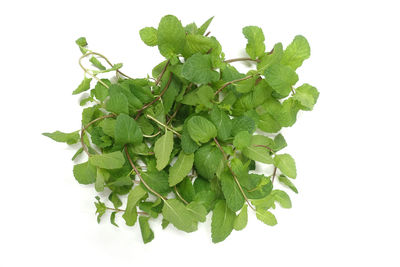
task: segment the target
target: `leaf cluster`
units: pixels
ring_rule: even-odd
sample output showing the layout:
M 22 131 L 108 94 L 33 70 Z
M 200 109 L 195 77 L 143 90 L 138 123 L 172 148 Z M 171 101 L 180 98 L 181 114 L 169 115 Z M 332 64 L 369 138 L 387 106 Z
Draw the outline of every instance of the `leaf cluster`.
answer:
M 107 201 L 97 196 L 95 204 L 98 222 L 106 213 L 110 213 L 110 221 L 117 227 L 116 220 L 120 215 L 128 226 L 134 226 L 138 220 L 144 243 L 152 241 L 154 237 L 150 222 L 161 215 L 163 229 L 169 225 L 186 232 L 196 231 L 199 223 L 206 221 L 206 216 L 211 213 L 211 236 L 214 243 L 224 241 L 234 230 L 238 231 L 246 228 L 249 208 L 253 210 L 257 218 L 265 224 L 273 226 L 278 222 L 271 211 L 278 202 L 282 208 L 291 208 L 291 201 L 287 192 L 276 188 L 276 179 L 287 189 L 298 192 L 292 181 L 297 175 L 295 161 L 290 155 L 281 151 L 287 146 L 281 130 L 294 124 L 300 110 L 308 111 L 312 110 L 319 96 L 317 89 L 309 84 L 296 85 L 299 79 L 296 71 L 310 55 L 310 48 L 306 39 L 299 35 L 284 49 L 281 43 L 276 43 L 270 51 L 266 51 L 265 38 L 261 28 L 254 26 L 243 27 L 243 34 L 246 40 L 247 58 L 226 59 L 220 43 L 207 30 L 213 18 L 198 27 L 194 22 L 184 26 L 173 14 L 162 17 L 157 27 L 147 27 L 140 30 L 140 37 L 147 46 L 156 47 L 165 60 L 154 67 L 150 76 L 143 78 L 132 78 L 121 71 L 122 64 L 113 64 L 104 56 L 88 49 L 86 38 L 79 38 L 76 42 L 82 53 L 80 64 L 86 76 L 72 94 L 83 94 L 80 103 L 83 107 L 81 129 L 70 133 L 56 132 L 43 134 L 53 140 L 71 145 L 78 143 L 79 148 L 73 158 L 82 160 L 72 168 L 75 179 L 81 184 L 94 184 L 95 190 L 109 196 Z M 250 61 L 254 67 L 246 73 L 239 72 L 233 65 L 238 61 Z M 256 172 L 257 163 L 271 165 L 271 173 L 265 174 Z M 99 77 L 111 72 L 116 74 L 114 79 Z M 84 66 L 83 59 L 91 63 L 90 69 Z M 127 204 L 123 208 L 122 199 L 127 197 Z M 80 154 L 87 153 L 87 160 Z M 112 206 L 105 205 L 109 201 Z

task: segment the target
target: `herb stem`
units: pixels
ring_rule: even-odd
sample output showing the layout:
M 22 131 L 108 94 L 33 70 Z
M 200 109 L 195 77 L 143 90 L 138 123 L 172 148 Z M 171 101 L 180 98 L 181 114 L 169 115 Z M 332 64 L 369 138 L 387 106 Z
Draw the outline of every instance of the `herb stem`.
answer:
M 245 77 L 238 79 L 230 81 L 221 86 L 214 94 L 214 97 L 220 93 L 223 89 L 232 84 L 236 82 L 237 82 L 249 79 L 253 77 L 254 77 L 255 74 L 251 75 L 249 75 Z
M 260 62 L 260 60 L 259 59 L 255 59 L 244 57 L 240 58 L 235 58 L 223 61 L 226 63 L 229 63 L 241 61 L 249 61 Z
M 214 141 L 219 149 L 223 155 L 226 162 L 227 166 L 229 169 L 233 177 L 241 192 L 245 200 L 250 208 L 254 210 L 254 211 L 256 210 L 251 204 L 239 182 L 237 178 L 235 173 L 233 171 L 227 156 L 224 151 L 223 149 L 216 138 L 214 136 Z
M 174 133 L 179 137 L 181 137 L 181 134 L 179 133 L 169 126 L 161 122 L 155 118 L 150 115 L 147 114 L 146 116 L 150 119 L 154 121 L 160 125 L 164 127 Z
M 277 168 L 275 165 L 274 168 L 273 174 L 271 179 L 271 183 L 273 183 L 276 175 L 277 169 Z
M 88 156 L 90 156 L 90 154 L 87 147 L 84 143 L 84 140 L 83 140 L 86 129 L 96 122 L 101 120 L 107 118 L 115 117 L 117 115 L 112 114 L 108 114 L 95 119 L 90 122 L 85 126 L 82 128 L 80 136 L 80 139 L 82 147 Z
M 111 210 L 117 212 L 124 212 L 127 210 L 122 209 L 118 209 L 109 207 L 106 207 L 106 209 Z M 147 212 L 137 211 L 137 214 L 142 215 L 146 215 L 148 216 L 149 214 Z
M 175 194 L 187 205 L 189 204 L 180 194 L 177 189 L 176 184 L 174 187 Z
M 170 62 L 170 60 L 168 60 L 163 68 L 161 73 L 155 82 L 156 87 L 157 86 L 161 80 L 166 71 L 167 68 Z
M 167 201 L 167 199 L 158 193 L 147 184 L 143 179 L 140 173 L 133 162 L 129 154 L 127 147 L 127 145 L 126 144 L 124 148 L 125 152 L 125 153 L 131 166 L 140 180 L 147 189 L 155 195 L 164 201 Z
M 136 114 L 135 120 L 137 120 L 140 116 L 143 110 L 147 109 L 149 107 L 161 98 L 164 94 L 168 88 L 171 82 L 172 78 L 172 74 L 171 73 L 168 81 L 165 87 L 162 91 L 159 96 L 158 96 L 150 102 L 149 103 L 145 105 L 137 111 L 137 116 Z

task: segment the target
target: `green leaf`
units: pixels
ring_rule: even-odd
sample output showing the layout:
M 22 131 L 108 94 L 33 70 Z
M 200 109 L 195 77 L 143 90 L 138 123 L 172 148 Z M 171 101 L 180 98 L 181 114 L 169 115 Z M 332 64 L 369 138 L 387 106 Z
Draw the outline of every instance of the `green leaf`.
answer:
M 227 206 L 234 212 L 238 211 L 239 210 L 243 207 L 245 200 L 238 186 L 235 181 L 233 176 L 227 171 L 226 171 L 221 174 L 219 178 L 220 178 L 222 189 L 222 191 L 225 197 Z
M 273 226 L 277 224 L 277 221 L 274 215 L 270 212 L 266 210 L 261 209 L 257 209 L 256 211 L 256 215 L 257 219 L 258 219 L 268 225 Z
M 127 200 L 127 205 L 124 213 L 122 217 L 123 217 L 125 221 L 128 226 L 132 226 L 136 223 L 137 217 L 137 206 L 140 200 L 146 196 L 147 194 L 145 190 L 140 186 L 137 186 L 130 190 Z
M 287 193 L 281 190 L 274 190 L 272 193 L 276 202 L 278 202 L 281 206 L 282 208 L 286 208 L 288 209 L 292 207 L 292 204 L 290 198 Z
M 90 162 L 85 162 L 80 164 L 74 165 L 73 169 L 73 173 L 76 180 L 81 184 L 91 184 L 95 182 L 96 181 L 97 171 L 96 167 L 90 164 Z
M 148 185 L 150 187 L 154 190 L 160 194 L 164 195 L 171 191 L 168 181 L 168 174 L 164 171 L 158 172 L 160 171 L 150 171 L 142 173 L 142 177 L 143 179 Z
M 251 92 L 254 88 L 255 87 L 255 83 L 258 78 L 259 77 L 255 76 L 254 77 L 235 83 L 236 89 L 237 92 L 242 93 L 246 93 Z
M 178 229 L 187 232 L 192 232 L 197 230 L 197 223 L 194 219 L 191 212 L 185 207 L 183 203 L 176 199 L 169 199 L 164 202 L 164 206 L 162 210 L 162 213 L 165 219 L 174 225 Z
M 92 56 L 89 60 L 94 66 L 101 70 L 105 70 L 106 69 L 102 64 L 97 58 Z
M 206 143 L 207 142 L 211 139 L 217 136 L 217 130 L 213 123 L 210 122 L 210 121 L 203 117 L 199 116 L 193 116 L 188 120 L 187 127 L 190 137 L 196 142 Z
M 109 99 L 106 103 L 106 109 L 111 112 L 118 114 L 122 113 L 129 114 L 128 101 L 127 97 L 123 94 L 121 93 L 117 93 L 119 94 L 115 94 L 111 95 Z
M 301 109 L 306 110 L 312 110 L 318 99 L 319 95 L 319 93 L 316 88 L 308 84 L 303 84 L 295 90 L 296 93 L 294 94 L 293 99 L 297 100 L 301 105 Z
M 100 223 L 101 218 L 105 213 L 107 209 L 104 203 L 100 201 L 100 199 L 97 195 L 96 198 L 97 202 L 94 202 L 96 209 L 96 214 L 98 214 L 97 218 L 97 222 Z
M 172 132 L 167 130 L 163 136 L 161 137 L 155 142 L 154 151 L 157 162 L 157 170 L 161 170 L 168 165 L 173 147 L 173 134 Z
M 118 224 L 117 225 L 115 221 L 116 213 L 118 212 L 112 212 L 110 216 L 110 223 L 117 227 L 119 227 Z
M 200 148 L 195 152 L 194 163 L 196 169 L 199 174 L 203 177 L 209 180 L 213 179 L 218 169 L 220 169 L 223 164 L 223 156 L 221 152 L 217 147 L 209 145 L 205 145 Z
M 201 222 L 205 222 L 206 220 L 207 211 L 205 207 L 201 204 L 199 202 L 193 201 L 186 206 L 187 210 L 191 213 L 192 217 L 197 221 Z
M 197 53 L 205 54 L 209 51 L 215 49 L 217 49 L 218 45 L 218 44 L 215 40 L 215 39 L 207 37 L 197 34 L 188 34 L 186 37 L 186 44 L 184 50 L 184 54 L 185 58 L 188 58 L 193 55 Z
M 294 159 L 288 154 L 279 154 L 281 155 L 276 155 L 274 158 L 274 164 L 282 173 L 291 178 L 296 178 L 296 167 Z
M 81 93 L 90 89 L 90 83 L 92 79 L 91 78 L 87 78 L 85 77 L 84 79 L 77 88 L 77 89 L 74 90 L 72 94 L 75 95 Z
M 108 88 L 105 87 L 102 83 L 98 82 L 97 83 L 94 89 L 92 89 L 92 91 L 94 95 L 98 100 L 103 101 L 107 98 L 108 94 Z M 101 81 L 109 86 L 111 85 L 111 82 L 109 80 L 105 79 L 101 79 Z
M 116 169 L 120 168 L 124 165 L 125 161 L 125 159 L 121 151 L 115 151 L 117 152 L 99 154 L 95 155 L 92 155 L 89 159 L 90 164 L 97 167 L 107 169 Z
M 104 191 L 104 186 L 105 182 L 109 179 L 110 175 L 107 171 L 100 168 L 97 168 L 97 172 L 95 184 L 95 188 L 97 192 L 101 192 Z
M 183 65 L 182 74 L 184 78 L 192 82 L 200 84 L 206 84 L 212 82 L 218 81 L 219 77 L 219 73 L 213 70 L 212 69 L 211 55 L 204 55 L 197 53 L 192 56 L 186 60 L 186 61 Z
M 210 18 L 207 21 L 201 25 L 197 32 L 198 34 L 203 35 L 204 35 L 207 29 L 212 21 L 214 17 L 214 16 Z
M 198 148 L 199 146 L 190 136 L 187 128 L 187 124 L 186 121 L 183 127 L 183 130 L 181 138 L 181 145 L 183 150 L 186 154 L 190 154 L 195 152 Z
M 272 164 L 273 160 L 269 153 L 268 149 L 264 147 L 257 147 L 260 145 L 269 147 L 272 143 L 272 140 L 264 136 L 259 135 L 255 135 L 250 138 L 252 139 L 251 140 L 250 145 L 242 150 L 243 154 L 250 159 L 264 163 L 268 164 Z
M 144 244 L 151 242 L 154 238 L 154 233 L 150 227 L 149 222 L 148 224 L 149 217 L 139 216 L 139 223 L 142 236 L 142 241 L 143 239 Z
M 216 106 L 214 106 L 210 114 L 210 118 L 216 127 L 217 131 L 217 135 L 218 139 L 223 140 L 224 140 L 228 139 L 231 135 L 233 124 L 229 117 L 225 112 L 221 110 Z
M 298 80 L 298 75 L 289 67 L 284 65 L 278 64 L 273 64 L 267 68 L 264 73 L 266 82 L 272 87 L 272 89 L 275 91 L 281 96 L 284 97 L 288 96 L 292 89 L 292 87 Z
M 156 46 L 158 42 L 157 39 L 157 29 L 156 29 L 153 27 L 146 27 L 142 29 L 139 32 L 141 40 L 147 45 L 150 46 Z
M 250 146 L 251 142 L 251 139 L 252 135 L 247 131 L 241 131 L 235 135 L 233 142 L 233 144 L 237 149 L 242 150 L 247 147 Z
M 69 145 L 77 143 L 80 139 L 79 131 L 77 131 L 69 133 L 65 133 L 58 131 L 56 131 L 52 133 L 42 133 L 43 135 L 48 137 L 52 139 L 57 142 L 63 142 L 69 144 Z
M 281 63 L 290 67 L 294 70 L 301 66 L 304 60 L 309 58 L 310 56 L 310 47 L 306 38 L 300 35 L 297 35 L 289 46 L 284 51 Z
M 234 229 L 238 231 L 239 231 L 245 228 L 247 224 L 248 220 L 247 204 L 245 204 L 238 215 L 235 217 L 234 224 Z
M 244 27 L 242 31 L 248 42 L 246 46 L 246 51 L 249 56 L 253 59 L 255 59 L 263 55 L 265 51 L 265 43 L 264 45 L 265 38 L 261 28 L 254 26 L 246 26 L 248 27 Z
M 211 109 L 213 106 L 212 100 L 214 97 L 214 90 L 209 86 L 206 85 L 204 86 L 199 87 L 196 93 L 198 100 L 198 102 L 206 107 L 206 108 Z
M 286 141 L 283 136 L 282 134 L 279 134 L 275 136 L 273 144 L 271 148 L 272 148 L 274 152 L 276 152 L 286 147 L 287 145 Z
M 236 117 L 232 120 L 233 124 L 232 129 L 232 135 L 234 136 L 240 132 L 243 131 L 247 131 L 252 134 L 256 129 L 254 120 L 251 118 L 247 116 L 239 116 L 241 117 Z
M 169 186 L 173 186 L 181 182 L 191 170 L 193 165 L 194 159 L 194 155 L 193 153 L 189 154 L 186 154 L 182 151 L 181 151 L 176 162 L 175 163 L 169 170 Z
M 217 243 L 223 241 L 229 236 L 233 229 L 234 223 L 236 216 L 234 212 L 229 209 L 224 200 L 219 200 L 216 204 L 213 210 L 212 221 L 211 225 L 212 241 L 213 243 Z
M 297 195 L 298 191 L 294 184 L 284 175 L 280 175 L 279 178 L 279 182 L 288 187 L 294 192 L 295 192 Z
M 78 46 L 82 46 L 83 47 L 88 45 L 87 41 L 85 37 L 82 37 L 78 38 L 75 42 Z
M 171 15 L 167 15 L 162 18 L 159 24 L 157 32 L 158 48 L 161 54 L 162 55 L 167 58 L 170 59 L 176 55 L 182 53 L 184 48 L 186 39 L 185 38 L 185 31 L 181 23 L 175 16 Z
M 142 143 L 143 141 L 143 135 L 141 130 L 138 124 L 134 119 L 129 116 L 125 114 L 121 114 L 117 117 L 115 125 L 115 134 L 114 132 L 115 142 L 118 144 L 124 145 L 127 144 L 132 144 L 137 145 Z

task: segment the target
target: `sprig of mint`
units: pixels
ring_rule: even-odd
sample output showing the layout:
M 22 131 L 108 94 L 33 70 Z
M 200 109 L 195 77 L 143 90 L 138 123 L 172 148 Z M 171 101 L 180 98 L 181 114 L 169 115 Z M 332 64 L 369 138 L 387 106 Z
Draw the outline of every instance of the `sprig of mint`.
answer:
M 153 68 L 151 77 L 133 79 L 121 71 L 122 64 L 113 64 L 102 54 L 89 50 L 85 38 L 79 38 L 76 42 L 82 53 L 79 63 L 86 76 L 72 94 L 90 93 L 80 101 L 83 107 L 81 130 L 68 133 L 57 132 L 43 134 L 56 141 L 81 145 L 73 159 L 85 152 L 89 159 L 73 167 L 74 178 L 81 184 L 93 184 L 98 192 L 105 192 L 113 206 L 109 206 L 97 195 L 95 204 L 99 223 L 103 215 L 109 212 L 111 223 L 118 227 L 115 221 L 117 216 L 122 216 L 128 226 L 134 226 L 138 220 L 144 243 L 152 241 L 154 234 L 148 222 L 162 215 L 162 227 L 166 228 L 170 224 L 182 231 L 192 232 L 197 230 L 199 222 L 205 222 L 207 214 L 212 212 L 211 235 L 213 243 L 224 241 L 233 230 L 241 230 L 246 227 L 249 207 L 258 219 L 268 225 L 274 225 L 278 222 L 271 211 L 278 202 L 282 208 L 291 208 L 291 200 L 286 192 L 274 188 L 273 183 L 278 181 L 288 189 L 298 192 L 292 181 L 297 175 L 295 161 L 289 154 L 279 152 L 288 145 L 279 130 L 293 125 L 300 110 L 312 110 L 319 96 L 317 89 L 309 84 L 296 85 L 298 78 L 296 70 L 310 55 L 310 48 L 306 39 L 299 35 L 284 49 L 281 43 L 274 44 L 272 51 L 266 51 L 264 33 L 258 26 L 243 27 L 243 34 L 247 40 L 246 51 L 249 57 L 226 59 L 219 41 L 207 31 L 213 17 L 199 27 L 194 23 L 183 26 L 175 16 L 167 15 L 161 19 L 158 28 L 146 27 L 139 31 L 142 41 L 149 46 L 156 46 L 165 60 Z M 232 64 L 238 61 L 250 61 L 255 67 L 245 74 L 238 71 Z M 256 162 L 274 166 L 272 174 L 258 174 L 255 170 Z M 110 80 L 99 76 L 114 71 L 117 79 Z M 121 198 L 127 195 L 127 204 L 123 208 Z M 84 59 L 93 65 L 89 68 L 85 67 Z

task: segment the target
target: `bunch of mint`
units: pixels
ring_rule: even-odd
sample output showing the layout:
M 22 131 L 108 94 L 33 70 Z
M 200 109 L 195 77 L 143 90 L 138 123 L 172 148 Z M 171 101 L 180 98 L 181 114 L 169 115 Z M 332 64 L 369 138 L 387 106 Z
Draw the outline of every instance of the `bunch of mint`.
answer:
M 199 27 L 194 23 L 183 26 L 175 16 L 167 15 L 161 19 L 158 28 L 147 27 L 140 30 L 140 37 L 147 46 L 156 46 L 165 60 L 153 68 L 151 78 L 132 78 L 121 71 L 122 64 L 113 64 L 102 54 L 89 50 L 85 38 L 79 38 L 76 42 L 83 54 L 79 62 L 86 76 L 73 94 L 91 91 L 79 104 L 85 107 L 82 113 L 82 129 L 71 133 L 56 132 L 43 134 L 58 142 L 81 145 L 73 159 L 85 152 L 89 159 L 73 167 L 73 174 L 80 184 L 93 184 L 98 192 L 105 192 L 113 206 L 107 206 L 98 195 L 95 204 L 99 221 L 105 213 L 110 212 L 111 223 L 117 226 L 115 219 L 120 214 L 128 226 L 134 226 L 138 220 L 144 243 L 150 242 L 155 237 L 148 220 L 162 216 L 162 227 L 166 228 L 170 224 L 186 233 L 196 231 L 199 222 L 205 222 L 208 213 L 212 212 L 211 235 L 213 243 L 220 242 L 226 239 L 233 230 L 242 230 L 247 225 L 248 207 L 262 223 L 273 226 L 278 222 L 270 211 L 278 202 L 282 208 L 291 208 L 291 200 L 286 192 L 273 188 L 273 183 L 277 180 L 290 190 L 298 192 L 291 179 L 296 178 L 295 160 L 288 154 L 278 152 L 288 145 L 279 130 L 294 125 L 299 110 L 312 111 L 320 93 L 313 86 L 306 84 L 295 87 L 299 77 L 295 72 L 310 55 L 309 44 L 303 36 L 297 36 L 284 50 L 281 43 L 275 44 L 271 51 L 266 51 L 264 34 L 258 26 L 243 27 L 243 34 L 247 40 L 246 51 L 249 57 L 226 60 L 220 44 L 207 30 L 212 18 Z M 238 61 L 249 61 L 256 67 L 245 74 L 241 73 L 231 64 Z M 256 173 L 256 162 L 273 165 L 270 175 Z M 103 73 L 115 72 L 115 78 L 105 79 Z M 85 67 L 82 60 L 88 60 L 91 64 L 91 69 Z M 123 207 L 121 197 L 127 195 L 127 204 Z

